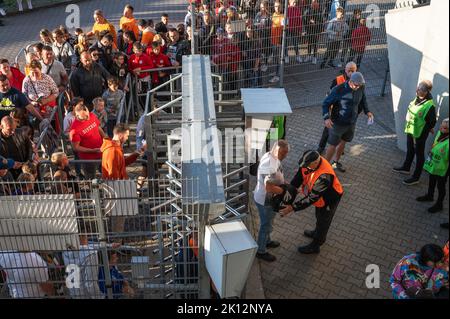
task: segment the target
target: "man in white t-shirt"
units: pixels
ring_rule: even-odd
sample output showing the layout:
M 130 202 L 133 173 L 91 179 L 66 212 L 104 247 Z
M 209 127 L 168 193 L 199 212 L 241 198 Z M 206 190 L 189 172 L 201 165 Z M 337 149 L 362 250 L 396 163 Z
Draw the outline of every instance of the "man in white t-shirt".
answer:
M 59 61 L 55 59 L 52 47 L 44 46 L 42 52 L 42 72 L 50 76 L 55 82 L 58 87 L 60 92 L 63 92 L 66 88 L 69 81 L 68 75 L 66 70 L 63 64 Z
M 53 285 L 47 281 L 49 281 L 48 267 L 46 262 L 37 253 L 31 252 L 21 252 L 5 251 L 0 253 L 0 266 L 6 273 L 6 279 L 11 297 L 14 298 L 43 298 L 46 296 L 53 294 Z
M 275 261 L 276 257 L 267 252 L 267 248 L 275 248 L 280 245 L 278 242 L 271 240 L 270 235 L 273 228 L 273 220 L 276 214 L 271 206 L 270 199 L 274 194 L 284 194 L 284 189 L 279 186 L 285 184 L 281 161 L 286 157 L 289 151 L 289 144 L 284 140 L 278 140 L 273 146 L 271 151 L 263 155 L 259 164 L 257 178 L 257 184 L 254 193 L 254 198 L 258 211 L 260 219 L 260 227 L 257 241 L 258 245 L 258 250 L 256 257 L 270 262 Z
M 103 299 L 104 295 L 100 290 L 98 284 L 98 269 L 100 265 L 98 257 L 98 250 L 100 249 L 100 245 L 95 243 L 89 243 L 86 235 L 80 235 L 80 245 L 79 250 L 67 251 L 63 252 L 63 258 L 65 266 L 74 265 L 79 267 L 79 278 L 80 280 L 79 285 L 74 285 L 73 287 L 69 287 L 69 293 L 72 298 L 85 299 Z

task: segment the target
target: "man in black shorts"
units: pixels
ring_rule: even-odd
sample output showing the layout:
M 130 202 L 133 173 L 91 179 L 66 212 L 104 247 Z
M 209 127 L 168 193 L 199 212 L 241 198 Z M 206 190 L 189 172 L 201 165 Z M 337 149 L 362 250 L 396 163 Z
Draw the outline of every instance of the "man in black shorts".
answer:
M 342 84 L 347 81 L 348 81 L 351 76 L 351 74 L 357 71 L 357 66 L 355 62 L 351 61 L 346 64 L 345 69 L 340 71 L 338 75 L 334 78 L 331 84 L 330 89 L 331 90 L 338 85 Z M 319 144 L 317 151 L 318 152 L 323 155 L 326 147 L 329 135 L 328 128 L 324 126 L 324 128 Z M 338 116 L 340 105 L 332 105 L 330 108 L 330 119 L 333 120 Z
M 365 92 L 365 81 L 363 76 L 360 72 L 354 72 L 351 76 L 349 80 L 344 83 L 337 86 L 333 89 L 324 101 L 322 106 L 323 116 L 325 124 L 329 131 L 328 146 L 325 157 L 332 165 L 336 169 L 344 173 L 345 170 L 339 160 L 347 142 L 351 142 L 354 136 L 357 119 L 359 114 L 363 111 L 368 117 L 370 122 L 373 122 L 373 115 L 368 108 Z M 331 121 L 329 110 L 331 105 L 336 105 L 338 102 L 340 105 L 340 109 L 336 118 Z

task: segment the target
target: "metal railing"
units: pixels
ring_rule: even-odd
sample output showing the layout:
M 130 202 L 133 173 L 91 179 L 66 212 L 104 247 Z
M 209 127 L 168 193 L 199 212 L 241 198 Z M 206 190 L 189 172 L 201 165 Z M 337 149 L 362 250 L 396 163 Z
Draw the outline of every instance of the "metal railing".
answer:
M 144 187 L 152 191 L 143 192 L 137 189 L 139 184 L 134 181 L 63 181 L 41 182 L 0 182 L 0 270 L 7 276 L 0 281 L 0 298 L 39 298 L 60 299 L 83 298 L 194 298 L 199 295 L 198 276 L 198 263 L 194 251 L 199 248 L 195 240 L 204 233 L 198 227 L 199 213 L 197 200 L 198 184 L 196 180 L 178 180 L 192 187 L 188 196 L 170 186 L 170 180 L 145 180 Z

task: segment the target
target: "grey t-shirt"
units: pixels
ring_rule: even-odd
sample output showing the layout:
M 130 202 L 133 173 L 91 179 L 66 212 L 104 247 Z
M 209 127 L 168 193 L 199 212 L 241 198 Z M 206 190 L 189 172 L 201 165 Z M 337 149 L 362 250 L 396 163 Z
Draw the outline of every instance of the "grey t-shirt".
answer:
M 42 73 L 48 74 L 54 81 L 58 87 L 61 85 L 61 76 L 67 75 L 66 69 L 62 63 L 56 60 L 54 60 L 53 64 L 47 65 L 46 64 L 42 62 Z
M 112 92 L 112 91 L 108 89 L 103 94 L 102 98 L 105 100 L 106 104 L 106 111 L 108 114 L 108 118 L 109 120 L 118 118 L 117 117 L 120 106 L 120 103 L 125 93 L 121 90 L 117 90 L 116 92 Z

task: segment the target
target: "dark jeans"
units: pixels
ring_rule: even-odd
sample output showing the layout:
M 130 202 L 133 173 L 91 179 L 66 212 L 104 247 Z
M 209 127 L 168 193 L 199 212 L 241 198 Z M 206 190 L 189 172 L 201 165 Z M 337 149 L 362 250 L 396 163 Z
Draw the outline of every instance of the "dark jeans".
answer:
M 349 56 L 349 60 L 352 53 L 351 42 L 351 40 L 349 39 L 347 39 L 342 42 L 342 49 L 340 59 L 342 63 L 345 63 L 346 59 L 345 59 L 347 55 Z
M 403 168 L 407 170 L 411 170 L 410 169 L 415 156 L 416 158 L 416 165 L 415 170 L 412 177 L 419 179 L 421 175 L 425 161 L 425 146 L 428 135 L 427 133 L 424 137 L 419 138 L 415 140 L 411 134 L 407 134 L 407 152 L 405 160 L 403 164 Z
M 327 45 L 327 47 L 323 62 L 322 63 L 323 65 L 330 62 L 331 63 L 332 63 L 336 56 L 339 50 L 341 41 L 329 41 Z
M 252 69 L 247 69 L 246 72 L 246 78 L 245 85 L 243 86 L 253 88 L 258 87 L 262 85 L 261 80 L 261 70 L 255 71 Z
M 446 185 L 449 175 L 448 170 L 446 176 L 441 176 L 429 174 L 429 179 L 428 194 L 430 197 L 434 197 L 434 194 L 436 186 L 437 185 L 438 192 L 438 196 L 437 203 L 443 204 L 446 194 Z
M 320 246 L 324 244 L 326 240 L 327 234 L 331 225 L 334 216 L 340 201 L 340 200 L 321 208 L 316 208 L 316 227 L 314 231 L 314 238 L 311 245 Z
M 288 56 L 288 51 L 290 47 L 294 47 L 296 53 L 296 57 L 300 55 L 300 48 L 299 48 L 301 37 L 301 33 L 299 33 L 296 31 L 287 31 L 287 46 L 286 44 L 284 55 L 287 56 Z
M 364 54 L 364 52 L 358 52 L 351 49 L 349 59 L 348 57 L 347 63 L 351 61 L 354 61 L 357 65 L 358 70 L 360 67 L 361 62 Z
M 315 57 L 316 57 L 317 54 L 318 40 L 319 35 L 317 34 L 310 34 L 307 39 L 308 43 L 307 50 L 308 54 L 310 54 Z
M 113 131 L 115 126 L 117 122 L 117 119 L 108 119 L 107 124 L 107 133 L 110 138 L 114 137 L 113 136 Z
M 96 177 L 96 171 L 100 171 L 100 165 L 96 163 L 85 163 L 83 164 L 82 165 L 83 169 L 85 178 L 89 180 L 95 179 Z

